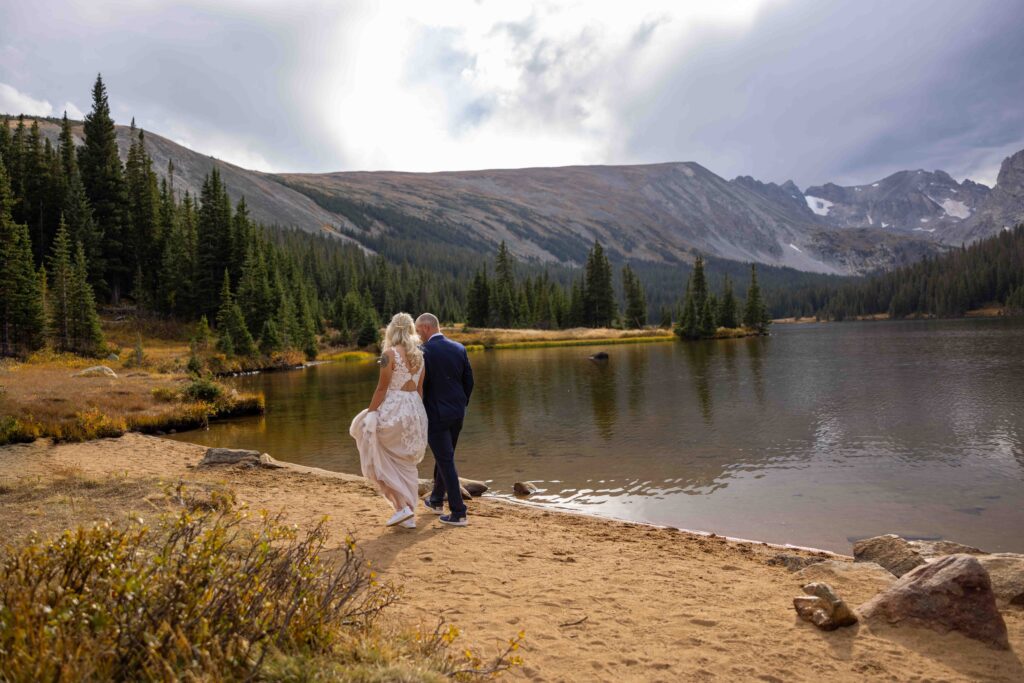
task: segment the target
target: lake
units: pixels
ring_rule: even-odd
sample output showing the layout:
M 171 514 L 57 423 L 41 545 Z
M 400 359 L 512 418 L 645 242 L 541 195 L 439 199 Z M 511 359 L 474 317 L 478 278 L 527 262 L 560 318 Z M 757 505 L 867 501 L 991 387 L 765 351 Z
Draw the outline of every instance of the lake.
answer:
M 852 540 L 889 532 L 917 538 L 947 538 L 994 551 L 1024 552 L 1024 321 L 976 320 L 774 325 L 771 337 L 713 341 L 491 351 L 471 354 L 477 383 L 456 458 L 462 476 L 490 481 L 495 495 L 510 496 L 514 481 L 532 481 L 542 490 L 530 501 L 617 518 L 850 553 Z M 175 438 L 204 444 L 259 449 L 278 459 L 340 471 L 359 473 L 358 455 L 347 432 L 352 417 L 368 403 L 378 375 L 374 364 L 330 363 L 299 370 L 231 379 L 240 389 L 265 391 L 266 416 L 212 424 L 209 430 L 177 434 Z M 430 476 L 433 462 L 428 450 L 420 476 Z M 604 349 L 609 360 L 593 362 L 587 356 Z

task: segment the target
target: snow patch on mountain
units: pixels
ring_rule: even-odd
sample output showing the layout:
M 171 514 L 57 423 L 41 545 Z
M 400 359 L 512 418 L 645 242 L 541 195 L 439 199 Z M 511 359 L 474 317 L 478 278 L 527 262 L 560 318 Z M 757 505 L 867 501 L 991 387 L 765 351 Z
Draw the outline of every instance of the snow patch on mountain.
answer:
M 802 250 L 792 243 L 791 242 L 788 246 L 792 248 L 794 250 L 800 253 L 803 253 Z
M 822 216 L 827 216 L 833 204 L 831 201 L 821 198 L 809 195 L 805 195 L 805 199 L 809 208 L 817 215 Z
M 945 199 L 940 204 L 947 215 L 957 218 L 965 219 L 971 216 L 971 210 L 964 202 L 950 199 Z

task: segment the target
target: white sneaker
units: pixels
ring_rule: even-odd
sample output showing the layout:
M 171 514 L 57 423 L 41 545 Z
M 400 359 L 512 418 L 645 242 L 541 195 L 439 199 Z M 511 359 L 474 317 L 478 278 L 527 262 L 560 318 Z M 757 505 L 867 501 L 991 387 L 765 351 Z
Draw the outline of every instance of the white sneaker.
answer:
M 400 523 L 400 527 L 408 529 L 416 529 L 416 521 L 414 517 L 411 517 Z
M 394 513 L 389 519 L 386 524 L 388 527 L 396 525 L 413 517 L 415 513 L 407 506 Z

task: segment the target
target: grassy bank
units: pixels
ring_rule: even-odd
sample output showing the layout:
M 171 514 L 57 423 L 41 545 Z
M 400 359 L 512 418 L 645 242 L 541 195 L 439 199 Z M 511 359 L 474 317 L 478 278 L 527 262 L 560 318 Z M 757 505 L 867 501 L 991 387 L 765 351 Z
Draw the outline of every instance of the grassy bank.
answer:
M 466 345 L 469 350 L 542 348 L 547 347 L 597 345 L 667 341 L 675 338 L 670 330 L 658 329 L 624 330 L 605 328 L 576 328 L 561 330 L 467 328 L 463 326 L 455 326 L 443 329 L 446 336 Z
M 78 376 L 81 371 L 96 364 L 97 360 L 65 355 L 44 354 L 35 356 L 23 362 L 7 360 L 0 364 L 0 443 L 23 443 L 46 437 L 61 441 L 77 441 L 116 436 L 131 431 L 154 434 L 202 427 L 212 420 L 242 415 L 261 414 L 265 407 L 264 396 L 258 393 L 240 393 L 211 379 L 192 378 L 182 373 L 163 372 L 106 361 L 107 367 L 115 366 L 114 375 Z

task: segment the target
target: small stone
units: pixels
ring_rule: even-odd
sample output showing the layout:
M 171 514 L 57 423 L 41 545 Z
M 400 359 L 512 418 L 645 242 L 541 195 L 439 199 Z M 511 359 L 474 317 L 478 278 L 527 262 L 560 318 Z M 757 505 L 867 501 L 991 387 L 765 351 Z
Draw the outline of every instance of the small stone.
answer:
M 791 572 L 796 572 L 805 568 L 810 565 L 823 562 L 825 558 L 815 557 L 810 557 L 792 554 L 780 553 L 767 560 L 767 564 L 774 566 L 782 566 Z
M 270 469 L 280 469 L 284 467 L 284 466 L 275 461 L 268 453 L 264 453 L 259 456 L 259 466 Z
M 119 360 L 119 355 L 115 353 L 110 353 L 106 358 L 106 360 L 111 361 L 115 361 Z
M 513 491 L 516 496 L 529 496 L 537 492 L 538 488 L 534 484 L 527 482 L 516 482 L 513 486 Z
M 870 622 L 898 626 L 908 625 L 928 628 L 941 633 L 956 631 L 967 637 L 983 642 L 996 649 L 1009 650 L 1009 643 L 1006 625 L 998 610 L 989 574 L 977 557 L 966 553 L 942 557 L 909 572 L 891 586 L 858 609 L 863 618 Z
M 793 601 L 794 607 L 801 618 L 812 623 L 820 629 L 830 631 L 838 628 L 853 625 L 858 621 L 857 617 L 830 585 L 820 582 L 806 584 L 803 588 L 806 595 L 796 597 Z
M 590 356 L 589 359 L 596 361 L 605 361 L 609 359 L 609 353 L 601 351 Z
M 93 366 L 82 370 L 72 375 L 74 377 L 89 377 L 104 376 L 112 378 L 117 378 L 117 374 L 109 367 L 100 365 L 101 366 Z

